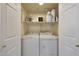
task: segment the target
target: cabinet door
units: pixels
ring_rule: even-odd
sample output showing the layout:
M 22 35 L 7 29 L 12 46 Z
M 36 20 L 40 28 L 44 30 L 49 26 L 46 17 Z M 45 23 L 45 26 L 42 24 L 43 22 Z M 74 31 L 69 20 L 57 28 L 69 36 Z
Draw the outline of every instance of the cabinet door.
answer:
M 9 56 L 9 55 L 13 55 L 14 56 L 14 55 L 17 56 L 17 55 L 20 55 L 20 50 L 21 48 L 19 48 L 21 45 L 19 43 L 20 43 L 20 35 L 19 35 L 19 29 L 21 28 L 19 27 L 20 24 L 19 23 L 20 23 L 20 18 L 19 19 L 20 15 L 19 12 L 22 12 L 17 9 L 20 9 L 21 6 L 19 5 L 20 7 L 18 7 L 18 4 L 16 5 L 13 2 L 12 4 L 2 4 L 2 32 L 3 32 L 2 37 L 3 38 L 3 52 L 5 53 L 3 55 L 8 55 Z M 19 28 L 19 29 L 18 29 Z M 18 46 L 19 46 L 19 47 Z
M 60 27 L 59 29 L 60 31 L 59 36 L 60 34 L 59 43 L 59 55 L 64 55 L 73 56 L 71 55 L 75 56 L 73 55 L 79 55 L 77 52 L 79 51 L 75 49 L 77 49 L 76 46 L 77 42 L 79 42 L 78 38 L 77 37 L 77 33 L 79 33 L 78 29 L 77 31 L 79 24 L 78 26 L 78 22 L 79 16 L 77 15 L 79 8 L 78 9 L 79 4 L 60 4 L 59 9 L 60 7 L 60 13 L 59 11 L 60 16 L 59 19 L 60 17 L 59 21 L 60 19 L 59 23 Z M 68 6 L 68 5 L 72 7 L 66 7 L 66 5 Z M 61 7 L 62 7 L 62 8 L 61 9 Z M 66 9 L 63 9 L 64 8 Z M 63 11 L 65 12 L 62 12 Z

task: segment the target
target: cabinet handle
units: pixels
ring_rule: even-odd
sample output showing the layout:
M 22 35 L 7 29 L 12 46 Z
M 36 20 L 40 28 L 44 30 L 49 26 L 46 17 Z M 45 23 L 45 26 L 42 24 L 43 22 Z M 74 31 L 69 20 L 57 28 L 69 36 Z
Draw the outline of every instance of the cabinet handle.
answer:
M 76 45 L 76 47 L 79 47 L 79 45 Z
M 8 46 L 4 45 L 1 47 L 4 48 Z

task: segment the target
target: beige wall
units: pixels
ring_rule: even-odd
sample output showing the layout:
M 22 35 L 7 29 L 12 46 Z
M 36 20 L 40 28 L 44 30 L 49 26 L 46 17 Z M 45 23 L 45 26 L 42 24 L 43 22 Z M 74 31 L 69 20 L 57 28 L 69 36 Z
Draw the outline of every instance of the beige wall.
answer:
M 37 21 L 38 17 L 43 17 L 46 22 L 46 14 L 42 14 L 38 13 L 40 14 L 36 13 L 27 13 L 22 7 L 22 24 L 21 22 L 22 26 L 22 32 L 21 30 L 22 34 L 22 37 L 25 33 L 26 34 L 29 32 L 35 32 L 39 33 L 40 31 L 44 32 L 45 31 L 51 32 L 57 35 L 58 35 L 58 23 L 53 24 L 45 23 L 36 23 L 38 22 L 34 23 L 24 23 L 25 18 L 26 16 L 29 17 L 31 16 L 33 20 L 33 21 Z
M 46 23 L 33 23 L 29 24 L 28 30 L 29 28 L 28 32 L 34 32 L 39 33 L 40 31 L 43 32 L 52 32 L 52 25 L 50 23 L 50 25 Z
M 59 32 L 58 34 L 58 27 L 59 29 L 58 25 L 59 26 L 58 22 L 56 23 L 52 26 L 52 30 L 53 34 L 58 36 Z
M 29 31 L 28 29 L 28 32 L 34 32 L 39 33 L 40 31 L 43 32 L 51 32 L 56 35 L 58 35 L 58 23 L 51 24 L 47 23 L 30 23 L 28 27 Z
M 21 8 L 21 34 L 22 36 L 26 33 L 27 29 L 26 27 L 28 26 L 24 23 L 23 23 L 25 19 L 25 18 L 27 15 L 26 10 L 25 12 L 24 8 Z
M 33 21 L 33 22 L 37 22 L 38 21 L 38 17 L 43 17 L 44 22 L 46 18 L 46 14 L 42 13 L 29 13 L 29 17 L 31 17 Z

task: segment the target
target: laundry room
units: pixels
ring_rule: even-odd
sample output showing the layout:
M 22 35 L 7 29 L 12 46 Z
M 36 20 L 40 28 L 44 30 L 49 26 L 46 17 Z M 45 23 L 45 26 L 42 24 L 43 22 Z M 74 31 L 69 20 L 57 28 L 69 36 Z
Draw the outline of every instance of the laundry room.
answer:
M 0 3 L 0 56 L 79 56 L 79 3 L 52 3 L 54 2 L 50 3 L 43 3 L 37 2 L 39 3 Z
M 22 43 L 22 55 L 25 56 L 57 56 L 58 54 L 58 20 L 59 22 L 58 18 L 59 20 L 58 9 L 58 3 L 22 3 L 21 6 L 21 13 L 22 11 L 21 18 L 21 29 Z

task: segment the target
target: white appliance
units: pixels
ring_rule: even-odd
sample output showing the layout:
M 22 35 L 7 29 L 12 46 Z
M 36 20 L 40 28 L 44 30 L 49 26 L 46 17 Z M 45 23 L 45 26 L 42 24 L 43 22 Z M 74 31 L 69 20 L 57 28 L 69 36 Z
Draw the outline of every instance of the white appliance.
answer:
M 52 35 L 51 33 L 40 33 L 40 56 L 57 56 L 57 37 Z
M 34 34 L 29 34 L 24 36 L 22 42 L 22 56 L 39 56 L 39 34 L 36 34 L 32 33 Z
M 53 34 L 50 33 L 40 33 L 40 35 L 38 34 L 29 34 L 23 37 L 22 44 L 22 55 L 25 56 L 57 56 L 57 37 L 51 35 Z

